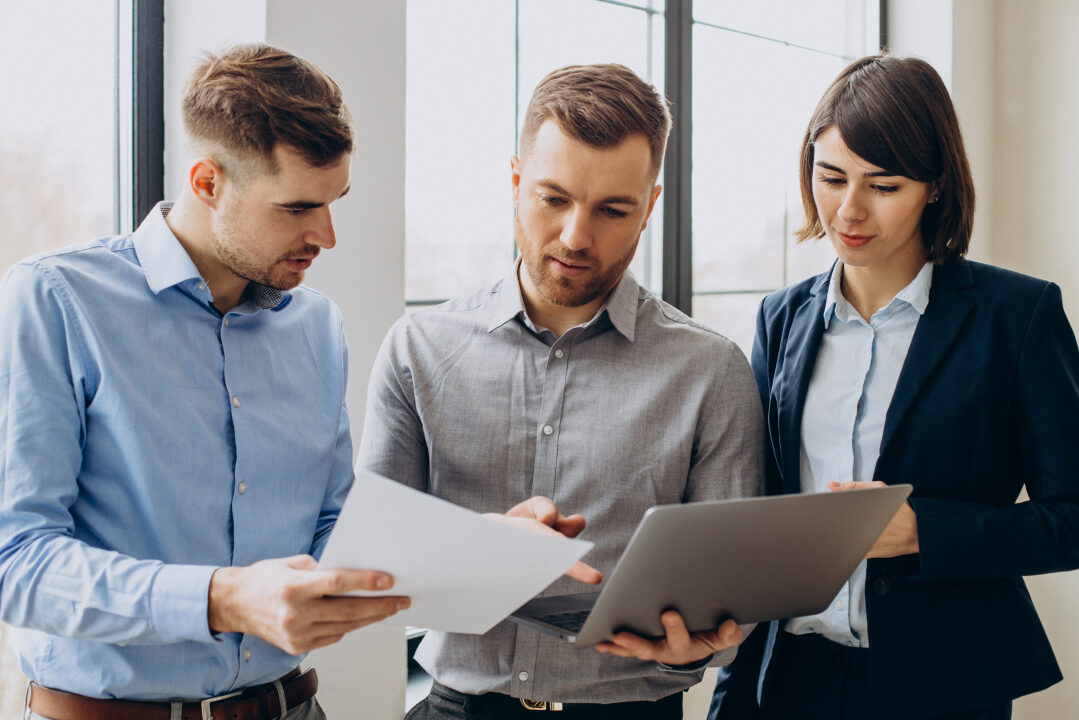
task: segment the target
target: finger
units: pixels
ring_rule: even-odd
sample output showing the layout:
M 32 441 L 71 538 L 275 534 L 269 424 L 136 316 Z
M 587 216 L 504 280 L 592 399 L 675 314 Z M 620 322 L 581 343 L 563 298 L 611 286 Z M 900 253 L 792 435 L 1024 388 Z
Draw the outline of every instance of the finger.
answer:
M 602 652 L 624 658 L 634 658 L 636 657 L 631 651 L 613 644 L 605 643 L 601 649 L 601 645 L 595 645 L 596 649 Z
M 725 648 L 731 647 L 740 644 L 744 638 L 740 626 L 732 619 L 728 619 L 720 625 L 716 633 L 718 642 Z
M 579 514 L 575 514 L 567 517 L 559 516 L 554 526 L 557 531 L 568 537 L 575 537 L 581 533 L 585 528 L 586 524 L 585 518 Z
M 308 611 L 308 618 L 313 623 L 340 622 L 355 622 L 378 616 L 387 616 L 408 608 L 411 604 L 410 598 L 402 596 L 381 596 L 368 598 L 360 597 L 333 597 L 323 599 L 312 605 Z
M 574 579 L 588 584 L 595 585 L 601 582 L 603 577 L 599 571 L 583 562 L 578 561 L 564 574 Z
M 309 589 L 317 595 L 328 596 L 340 595 L 354 591 L 372 591 L 387 590 L 393 587 L 393 576 L 380 571 L 364 570 L 336 569 L 318 571 L 312 574 Z
M 550 527 L 555 527 L 561 517 L 556 505 L 553 501 L 543 496 L 533 496 L 524 503 L 530 516 Z
M 317 568 L 317 563 L 312 556 L 304 554 L 306 555 L 298 555 L 284 558 L 284 562 L 288 567 L 299 570 L 312 570 Z
M 689 649 L 691 642 L 691 637 L 681 616 L 677 611 L 669 610 L 661 614 L 661 621 L 665 629 L 667 644 L 670 649 L 677 653 L 682 653 Z
M 654 642 L 627 632 L 622 632 L 615 635 L 612 639 L 610 652 L 621 657 L 634 657 L 645 660 L 651 660 L 656 658 L 662 649 L 662 643 Z

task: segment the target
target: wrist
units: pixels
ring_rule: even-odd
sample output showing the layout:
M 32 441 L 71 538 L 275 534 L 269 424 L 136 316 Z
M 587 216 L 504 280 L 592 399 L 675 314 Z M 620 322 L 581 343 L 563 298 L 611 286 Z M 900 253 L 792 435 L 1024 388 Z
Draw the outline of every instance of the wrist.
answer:
M 211 576 L 208 593 L 207 618 L 210 631 L 214 633 L 220 633 L 240 631 L 234 619 L 234 610 L 235 604 L 233 599 L 238 585 L 237 579 L 240 569 L 235 567 L 220 567 Z

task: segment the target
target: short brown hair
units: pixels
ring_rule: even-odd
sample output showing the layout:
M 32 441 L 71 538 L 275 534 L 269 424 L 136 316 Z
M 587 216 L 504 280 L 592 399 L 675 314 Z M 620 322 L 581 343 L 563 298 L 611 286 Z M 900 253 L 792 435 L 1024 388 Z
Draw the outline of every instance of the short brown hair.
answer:
M 536 87 L 526 111 L 519 143 L 522 158 L 531 149 L 540 126 L 548 119 L 555 119 L 563 133 L 596 148 L 614 147 L 632 133 L 643 133 L 650 144 L 653 169 L 657 175 L 662 162 L 671 125 L 671 117 L 666 99 L 628 68 L 619 64 L 595 64 L 560 68 L 550 73 Z
M 939 198 L 924 209 L 921 223 L 922 239 L 928 260 L 938 263 L 961 258 L 968 249 L 973 225 L 975 198 L 973 183 L 956 112 L 943 81 L 931 65 L 921 60 L 882 54 L 859 59 L 844 69 L 824 94 L 811 119 L 802 144 L 800 163 L 800 186 L 807 221 L 796 234 L 798 241 L 825 235 L 812 195 L 813 145 L 817 138 L 830 127 L 836 127 L 848 148 L 862 159 L 896 175 L 931 184 Z
M 239 45 L 219 55 L 208 54 L 192 73 L 184 89 L 182 115 L 185 131 L 194 142 L 209 144 L 207 149 L 226 170 L 242 174 L 253 165 L 271 173 L 277 171 L 272 152 L 279 143 L 290 146 L 313 167 L 326 167 L 352 151 L 354 142 L 351 114 L 338 85 L 323 71 L 311 63 L 283 50 L 262 44 Z

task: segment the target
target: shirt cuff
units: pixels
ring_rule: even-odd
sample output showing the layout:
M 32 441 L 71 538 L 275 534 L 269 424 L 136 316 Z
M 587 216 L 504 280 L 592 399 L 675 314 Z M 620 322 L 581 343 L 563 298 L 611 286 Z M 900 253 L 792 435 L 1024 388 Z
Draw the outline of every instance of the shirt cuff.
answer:
M 150 610 L 153 627 L 163 643 L 189 641 L 213 642 L 214 638 L 210 631 L 208 621 L 208 595 L 211 576 L 218 568 L 214 566 L 202 566 L 166 564 L 161 567 L 154 580 L 150 595 Z
M 658 663 L 660 669 L 668 672 L 683 673 L 690 673 L 699 671 L 709 666 L 715 656 L 714 652 L 713 654 L 694 662 L 682 665 L 668 665 L 664 663 Z

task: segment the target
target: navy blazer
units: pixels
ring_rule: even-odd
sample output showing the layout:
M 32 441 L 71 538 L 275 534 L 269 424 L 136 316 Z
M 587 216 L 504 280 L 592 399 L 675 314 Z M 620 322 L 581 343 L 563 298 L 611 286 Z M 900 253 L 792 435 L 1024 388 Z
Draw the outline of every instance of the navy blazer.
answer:
M 1079 568 L 1079 351 L 1055 284 L 979 263 L 960 261 L 935 266 L 928 306 L 916 329 L 885 419 L 875 481 L 913 484 L 910 503 L 917 517 L 920 554 L 868 561 L 866 593 L 875 716 L 905 718 L 954 713 L 999 703 L 1048 687 L 1063 677 L 1021 576 Z M 823 317 L 830 272 L 767 296 L 760 307 L 752 363 L 767 418 L 766 481 L 769 494 L 800 492 L 800 432 L 806 395 L 824 330 Z M 766 668 L 778 624 L 755 631 L 717 685 L 710 718 L 752 718 L 761 667 Z M 1015 503 L 1025 485 L 1030 500 Z

